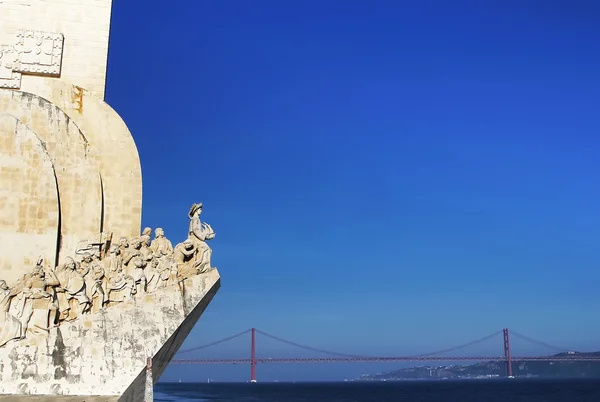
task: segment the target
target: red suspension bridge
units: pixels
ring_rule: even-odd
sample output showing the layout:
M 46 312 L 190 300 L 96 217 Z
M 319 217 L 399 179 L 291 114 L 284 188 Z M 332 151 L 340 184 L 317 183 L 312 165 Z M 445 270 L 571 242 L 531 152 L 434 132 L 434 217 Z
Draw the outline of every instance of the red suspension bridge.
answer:
M 512 378 L 512 362 L 555 362 L 559 361 L 570 362 L 578 361 L 583 362 L 600 362 L 600 356 L 583 353 L 577 353 L 529 338 L 514 331 L 510 331 L 510 334 L 523 340 L 561 352 L 551 356 L 512 356 L 511 351 L 509 330 L 506 328 L 474 341 L 450 348 L 429 353 L 410 356 L 366 356 L 347 354 L 310 347 L 275 336 L 254 328 L 239 333 L 201 346 L 179 351 L 176 355 L 178 357 L 183 354 L 201 350 L 218 344 L 226 342 L 251 333 L 250 358 L 214 359 L 182 359 L 178 358 L 171 361 L 172 364 L 249 364 L 251 372 L 251 381 L 256 383 L 256 364 L 296 363 L 324 363 L 357 362 L 474 362 L 482 361 L 506 362 L 506 375 Z M 300 348 L 329 355 L 325 357 L 307 358 L 256 358 L 256 338 L 257 334 Z M 440 356 L 443 354 L 456 351 L 471 346 L 475 345 L 500 335 L 502 333 L 503 345 L 503 355 L 495 356 Z

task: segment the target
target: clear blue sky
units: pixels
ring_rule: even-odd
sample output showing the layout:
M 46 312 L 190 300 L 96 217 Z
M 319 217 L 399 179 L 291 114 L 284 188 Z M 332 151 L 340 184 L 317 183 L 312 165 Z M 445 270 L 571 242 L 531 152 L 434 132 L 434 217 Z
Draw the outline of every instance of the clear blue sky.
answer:
M 122 115 L 135 137 L 141 157 L 144 183 L 143 226 L 162 226 L 174 244 L 186 237 L 188 205 L 199 200 L 205 204 L 203 218 L 215 228 L 214 262 L 222 274 L 222 287 L 183 347 L 188 349 L 253 327 L 315 347 L 357 354 L 416 354 L 464 343 L 507 326 L 534 338 L 580 350 L 600 350 L 598 283 L 600 279 L 600 156 L 600 78 L 600 5 L 594 1 L 406 1 L 355 0 L 161 1 L 114 2 L 106 100 Z M 259 368 L 261 379 L 339 378 L 398 366 L 316 365 Z M 163 378 L 247 380 L 249 368 L 231 366 L 171 367 Z M 249 353 L 249 337 L 190 357 L 246 357 Z M 263 356 L 306 356 L 311 354 L 262 339 L 258 351 Z M 501 354 L 501 338 L 463 352 Z M 514 354 L 550 353 L 514 339 Z

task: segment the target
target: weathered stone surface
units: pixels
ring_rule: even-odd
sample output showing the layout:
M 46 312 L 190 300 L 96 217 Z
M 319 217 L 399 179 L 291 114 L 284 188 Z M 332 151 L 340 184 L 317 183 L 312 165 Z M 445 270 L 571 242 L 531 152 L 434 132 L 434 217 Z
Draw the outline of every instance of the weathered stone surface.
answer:
M 39 47 L 42 51 L 34 59 L 30 53 L 24 56 L 25 63 L 19 62 L 14 69 L 24 73 L 15 72 L 19 77 L 12 80 L 18 85 L 16 89 L 24 85 L 28 85 L 28 81 L 36 75 L 45 75 L 43 81 L 59 79 L 89 90 L 101 99 L 104 98 L 112 0 L 2 0 L 0 4 L 0 47 L 18 47 L 19 35 L 22 30 L 29 31 L 35 30 L 35 34 L 44 33 L 56 36 L 64 36 L 64 48 L 59 48 L 60 41 L 53 40 L 52 44 L 46 39 L 38 47 L 37 42 L 31 41 L 27 45 L 32 48 Z M 58 59 L 49 58 L 50 45 L 55 52 L 61 50 L 60 78 L 54 78 Z M 0 88 L 3 84 L 2 73 L 0 69 Z
M 0 108 L 0 206 L 0 278 L 12 282 L 23 276 L 25 272 L 25 267 L 33 267 L 39 256 L 52 261 L 56 255 L 59 229 L 59 212 L 57 186 L 54 168 L 50 157 L 44 144 L 37 135 L 22 122 L 13 116 L 4 114 Z
M 153 368 L 154 384 L 158 381 L 171 360 L 193 328 L 220 287 L 220 277 L 216 283 L 202 300 L 201 302 L 191 309 L 185 320 L 173 334 L 169 339 L 160 349 L 153 359 Z M 143 395 L 144 387 L 145 370 L 142 370 L 136 378 L 122 395 L 119 399 L 119 402 L 142 402 L 140 395 Z M 188 309 L 191 307 L 191 303 L 186 303 Z
M 37 134 L 54 166 L 58 188 L 57 198 L 51 202 L 60 204 L 60 233 L 61 241 L 57 261 L 62 262 L 66 256 L 74 252 L 79 241 L 101 232 L 101 218 L 103 206 L 101 180 L 96 160 L 90 156 L 92 146 L 72 119 L 58 107 L 39 96 L 23 92 L 4 89 L 0 91 L 0 111 L 15 117 Z M 0 261 L 8 254 L 19 253 L 19 249 L 9 249 L 6 244 L 0 243 Z M 0 154 L 6 153 L 0 142 Z M 52 264 L 56 259 L 51 258 Z
M 152 356 L 155 383 L 220 286 L 220 276 L 215 268 L 205 273 L 190 278 L 177 285 L 161 289 L 144 297 L 120 304 L 50 330 L 49 335 L 32 336 L 22 341 L 11 343 L 0 349 L 0 394 L 67 395 L 105 395 L 118 397 L 124 402 L 142 401 L 146 360 L 147 356 Z
M 111 0 L 48 0 L 41 2 L 34 0 L 0 0 L 1 23 L 0 27 L 0 88 L 11 88 L 7 90 L 0 89 L 0 111 L 13 115 L 34 131 L 47 146 L 59 176 L 60 231 L 60 248 L 57 260 L 62 263 L 66 255 L 74 251 L 75 242 L 98 234 L 103 231 L 131 237 L 139 234 L 141 223 L 141 169 L 136 146 L 125 124 L 115 111 L 103 101 L 111 8 Z M 64 134 L 75 131 L 80 133 L 67 139 Z M 82 151 L 87 161 L 81 163 Z M 67 126 L 81 126 L 73 130 Z M 2 253 L 7 250 L 0 249 L 0 260 Z
M 102 178 L 104 211 L 102 226 L 104 231 L 117 233 L 128 237 L 139 235 L 141 227 L 142 178 L 140 161 L 137 148 L 133 138 L 123 119 L 105 102 L 86 89 L 74 86 L 61 80 L 46 80 L 42 77 L 32 77 L 20 87 L 22 91 L 34 93 L 54 104 L 66 113 L 77 125 L 90 145 L 90 156 L 96 160 Z

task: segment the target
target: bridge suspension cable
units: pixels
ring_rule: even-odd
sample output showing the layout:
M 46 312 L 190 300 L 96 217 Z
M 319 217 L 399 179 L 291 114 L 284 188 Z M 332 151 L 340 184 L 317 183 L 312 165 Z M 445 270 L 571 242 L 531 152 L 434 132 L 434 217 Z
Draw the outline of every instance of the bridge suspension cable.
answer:
M 511 335 L 529 342 L 551 349 L 562 352 L 566 352 L 573 349 L 564 348 L 549 344 L 545 342 L 533 339 L 519 333 L 513 330 L 511 330 Z
M 294 342 L 272 335 L 260 330 L 255 329 L 256 333 L 258 333 L 265 336 L 281 342 L 307 350 L 333 355 L 344 357 L 357 358 L 365 358 L 366 356 L 346 354 L 332 351 L 315 348 L 305 345 Z
M 457 346 L 446 349 L 436 351 L 424 354 L 415 355 L 409 357 L 425 357 L 430 356 L 437 355 L 458 350 L 470 346 L 481 343 L 496 336 L 504 332 L 501 330 L 474 341 L 473 341 Z
M 357 358 L 375 358 L 374 356 L 370 356 L 349 354 L 320 349 L 301 344 L 284 339 L 257 329 L 256 332 L 273 339 L 281 342 L 307 350 L 333 355 L 344 357 Z M 449 348 L 428 353 L 411 356 L 409 357 L 424 357 L 436 355 L 458 350 L 473 345 L 478 344 L 501 334 L 503 330 L 500 330 L 479 339 L 464 344 Z
M 180 355 L 181 354 L 199 350 L 212 346 L 231 340 L 246 334 L 250 332 L 252 330 L 250 329 L 244 331 L 234 335 L 215 341 L 204 345 L 193 348 L 182 350 L 176 353 L 176 355 Z

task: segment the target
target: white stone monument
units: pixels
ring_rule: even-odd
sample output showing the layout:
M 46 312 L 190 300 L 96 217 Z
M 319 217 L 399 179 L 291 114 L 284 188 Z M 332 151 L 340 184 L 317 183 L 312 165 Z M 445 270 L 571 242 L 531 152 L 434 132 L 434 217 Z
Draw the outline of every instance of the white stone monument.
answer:
M 191 205 L 188 239 L 174 247 L 159 228 L 141 230 L 141 169 L 136 145 L 125 123 L 104 100 L 111 6 L 111 0 L 0 0 L 0 271 L 0 400 L 8 400 L 143 401 L 147 356 L 152 358 L 154 382 L 158 379 L 220 286 L 219 273 L 210 264 L 212 249 L 205 243 L 216 236 L 211 226 L 201 221 L 202 203 Z

